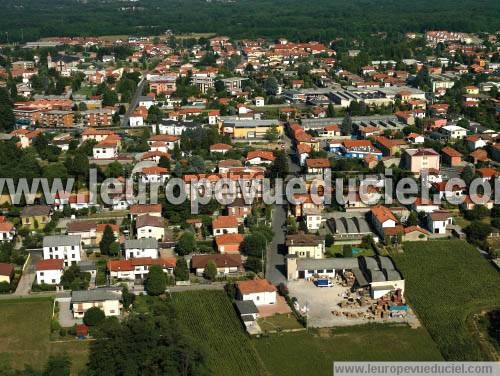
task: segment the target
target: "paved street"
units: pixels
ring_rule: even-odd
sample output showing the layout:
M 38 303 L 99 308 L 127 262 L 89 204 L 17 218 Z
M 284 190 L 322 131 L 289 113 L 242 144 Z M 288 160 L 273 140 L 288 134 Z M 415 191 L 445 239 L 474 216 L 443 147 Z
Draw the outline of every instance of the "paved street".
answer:
M 146 78 L 143 78 L 139 83 L 137 86 L 136 90 L 132 99 L 129 107 L 127 111 L 122 118 L 121 122 L 121 126 L 126 128 L 129 124 L 128 125 L 130 115 L 132 114 L 138 105 L 139 101 L 139 97 L 142 96 L 143 89 L 146 82 Z M 148 73 L 144 72 L 144 77 Z

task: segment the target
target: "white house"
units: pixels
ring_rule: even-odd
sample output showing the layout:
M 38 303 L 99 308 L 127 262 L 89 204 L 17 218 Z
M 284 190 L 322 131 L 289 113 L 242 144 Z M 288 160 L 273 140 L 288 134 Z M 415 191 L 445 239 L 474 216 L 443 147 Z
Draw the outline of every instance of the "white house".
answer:
M 313 208 L 303 209 L 303 216 L 308 230 L 313 232 L 317 231 L 321 227 L 322 219 L 322 215 L 320 210 Z
M 147 184 L 150 183 L 159 183 L 163 184 L 170 178 L 170 174 L 167 168 L 156 166 L 149 167 L 144 167 L 139 174 L 142 182 Z
M 118 140 L 114 137 L 108 136 L 106 139 L 100 142 L 93 147 L 93 159 L 115 159 L 118 155 Z
M 49 259 L 47 260 L 41 260 L 37 262 L 36 267 L 36 283 L 39 285 L 43 284 L 54 285 L 59 285 L 61 282 L 61 278 L 63 274 L 64 270 L 64 260 L 60 259 Z
M 163 217 L 158 217 L 147 214 L 137 217 L 136 223 L 137 239 L 148 238 L 152 238 L 161 241 L 164 239 L 165 233 L 165 226 Z
M 15 229 L 14 225 L 3 216 L 0 216 L 0 241 L 5 242 L 9 242 L 13 240 L 14 238 L 15 233 Z
M 275 159 L 275 157 L 271 151 L 257 150 L 248 152 L 246 159 L 246 162 L 251 165 L 268 165 L 272 164 Z
M 239 300 L 249 300 L 253 301 L 256 306 L 274 304 L 276 303 L 276 293 L 277 289 L 270 282 L 265 279 L 257 279 L 255 280 L 250 280 L 238 282 L 238 292 L 237 296 Z
M 81 237 L 78 235 L 53 235 L 43 237 L 43 257 L 45 260 L 54 259 L 63 259 L 65 266 L 74 265 L 81 261 Z
M 452 219 L 452 214 L 446 211 L 436 211 L 431 213 L 427 217 L 427 224 L 429 229 L 431 233 L 436 234 L 445 234 L 447 226 L 453 224 Z
M 142 127 L 144 124 L 144 119 L 142 116 L 138 115 L 131 115 L 129 118 L 129 123 L 130 127 Z
M 391 210 L 384 206 L 380 205 L 372 208 L 371 211 L 371 216 L 372 222 L 379 235 L 384 235 L 384 229 L 388 228 L 392 228 L 396 227 L 397 221 L 396 217 L 394 215 Z
M 98 307 L 103 311 L 106 317 L 115 316 L 120 316 L 122 308 L 121 300 L 122 296 L 121 292 L 104 288 L 100 289 L 79 291 L 72 291 L 70 305 L 74 318 L 83 318 L 87 310 L 93 307 Z
M 447 125 L 440 128 L 440 131 L 450 139 L 460 139 L 465 138 L 467 134 L 467 130 L 466 129 L 459 126 L 453 125 Z
M 197 276 L 202 276 L 206 267 L 210 261 L 214 262 L 217 268 L 217 276 L 225 276 L 237 273 L 241 270 L 242 266 L 242 260 L 240 254 L 203 254 L 201 255 L 193 255 L 191 259 L 191 269 L 195 272 Z
M 138 280 L 144 280 L 147 276 L 152 265 L 158 265 L 162 267 L 163 272 L 172 275 L 176 264 L 176 257 L 164 258 L 157 258 L 143 257 L 141 258 L 134 258 L 127 260 L 110 260 L 107 264 L 107 269 L 110 277 L 116 279 L 133 281 Z
M 238 233 L 238 220 L 236 216 L 219 216 L 212 221 L 213 233 L 214 236 L 225 234 L 234 234 Z
M 265 101 L 263 97 L 255 97 L 254 102 L 256 107 L 261 107 L 265 105 Z
M 159 256 L 158 242 L 157 239 L 151 238 L 144 238 L 140 239 L 135 239 L 125 240 L 125 259 L 148 257 L 154 259 L 158 258 Z
M 466 138 L 468 148 L 471 150 L 475 150 L 479 148 L 484 148 L 487 144 L 487 140 L 483 139 L 481 136 L 475 135 L 471 135 Z

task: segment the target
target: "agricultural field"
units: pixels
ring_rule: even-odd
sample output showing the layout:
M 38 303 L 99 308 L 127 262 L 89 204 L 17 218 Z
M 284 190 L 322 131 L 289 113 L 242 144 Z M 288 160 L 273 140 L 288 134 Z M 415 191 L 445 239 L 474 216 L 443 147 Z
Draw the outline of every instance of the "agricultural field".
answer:
M 0 339 L 0 365 L 5 365 L 14 368 L 23 368 L 27 365 L 40 370 L 44 365 L 50 354 L 66 352 L 72 361 L 72 371 L 75 375 L 84 367 L 87 357 L 87 343 L 73 341 L 69 343 L 57 342 L 50 342 L 50 324 L 52 312 L 52 300 L 48 298 L 25 298 L 21 299 L 0 300 Z
M 464 361 L 489 360 L 489 356 L 481 351 L 478 341 L 478 335 L 474 331 L 470 322 L 472 315 L 483 310 L 489 310 L 500 306 L 500 275 L 488 261 L 484 259 L 474 247 L 463 241 L 457 240 L 441 240 L 437 241 L 405 243 L 404 248 L 404 253 L 393 256 L 397 266 L 401 271 L 406 281 L 406 295 L 410 303 L 436 343 L 445 359 L 449 360 Z
M 439 350 L 424 328 L 412 329 L 407 326 L 372 324 L 372 325 L 344 328 L 339 328 L 334 330 L 322 329 L 312 332 L 286 333 L 253 340 L 254 345 L 270 373 L 274 376 L 313 375 L 331 375 L 333 361 L 347 361 L 351 360 L 366 361 L 423 361 L 442 360 Z
M 262 375 L 267 373 L 251 341 L 244 330 L 237 314 L 225 292 L 221 291 L 192 291 L 172 294 L 172 300 L 179 316 L 179 320 L 184 323 L 187 331 L 204 351 L 211 374 L 216 375 Z

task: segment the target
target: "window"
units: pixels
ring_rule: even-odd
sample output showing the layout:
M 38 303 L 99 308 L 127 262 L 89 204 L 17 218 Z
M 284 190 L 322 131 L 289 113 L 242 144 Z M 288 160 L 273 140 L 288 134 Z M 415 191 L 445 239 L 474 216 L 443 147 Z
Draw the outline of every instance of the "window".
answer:
M 40 272 L 40 276 L 44 276 L 44 272 Z

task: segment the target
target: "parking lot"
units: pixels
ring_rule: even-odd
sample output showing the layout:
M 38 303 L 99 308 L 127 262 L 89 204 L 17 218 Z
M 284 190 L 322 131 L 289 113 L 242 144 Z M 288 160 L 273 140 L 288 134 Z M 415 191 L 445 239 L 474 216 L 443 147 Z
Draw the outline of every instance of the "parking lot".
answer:
M 313 282 L 304 280 L 287 282 L 290 296 L 296 298 L 299 305 L 299 310 L 305 313 L 305 307 L 308 307 L 308 326 L 321 328 L 325 327 L 348 326 L 365 324 L 371 322 L 387 322 L 398 323 L 407 322 L 413 326 L 419 326 L 418 321 L 410 309 L 406 317 L 393 317 L 385 319 L 376 318 L 367 311 L 373 301 L 370 298 L 370 304 L 366 304 L 360 307 L 355 304 L 349 307 L 341 308 L 340 303 L 346 304 L 350 289 L 341 285 L 338 281 L 334 281 L 333 287 L 316 287 Z M 343 312 L 349 313 L 349 317 L 341 313 Z M 338 315 L 332 313 L 336 311 Z

